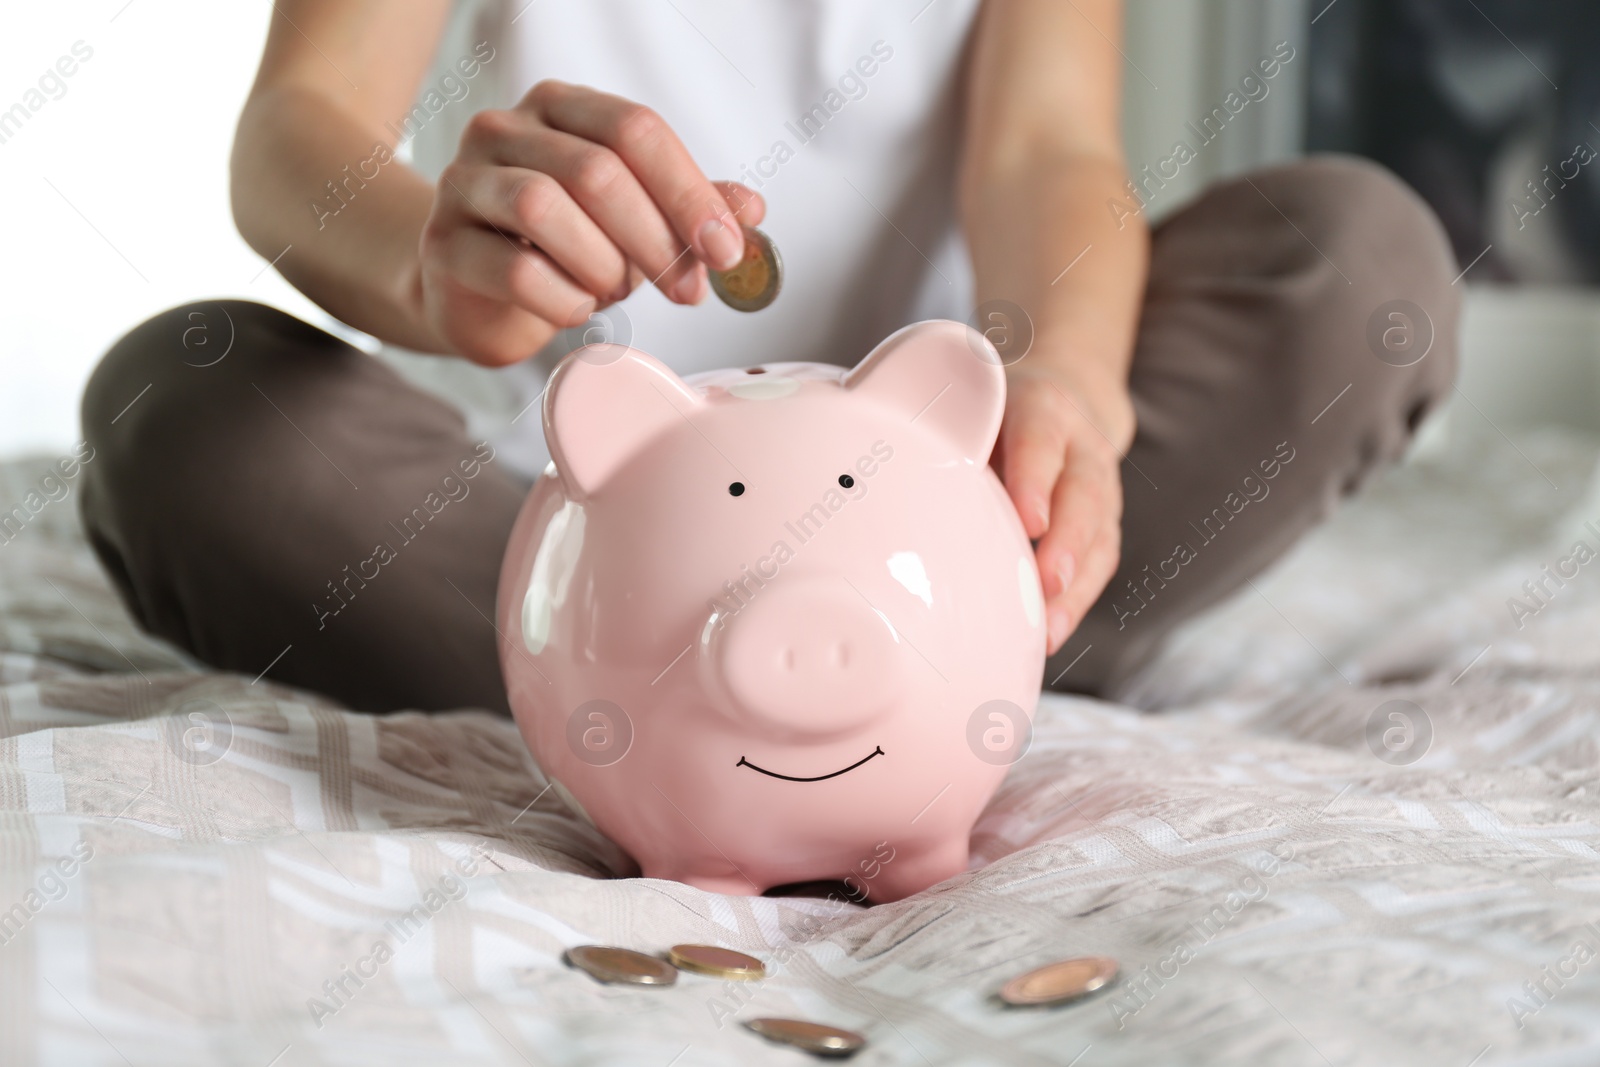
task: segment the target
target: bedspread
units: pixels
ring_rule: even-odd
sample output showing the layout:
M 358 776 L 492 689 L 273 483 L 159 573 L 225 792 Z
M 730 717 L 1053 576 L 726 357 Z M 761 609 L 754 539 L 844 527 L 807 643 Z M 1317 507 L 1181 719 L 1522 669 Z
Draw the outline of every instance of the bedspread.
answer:
M 511 722 L 479 710 L 367 716 L 269 681 L 209 670 L 137 631 L 82 542 L 71 500 L 50 503 L 0 550 L 0 1061 L 9 1064 L 624 1064 L 649 1066 L 813 1062 L 752 1035 L 737 1020 L 764 1014 L 816 1018 L 867 1034 L 858 1064 L 1587 1064 L 1600 1062 L 1600 730 L 1600 506 L 1594 441 L 1548 430 L 1509 441 L 1459 432 L 1447 450 L 1394 471 L 1240 595 L 1187 626 L 1114 703 L 1049 696 L 1040 705 L 1034 740 L 975 829 L 970 872 L 903 902 L 867 908 L 820 899 L 723 897 L 637 876 L 628 858 L 566 809 L 528 757 Z M 565 947 L 598 941 L 655 952 L 682 941 L 718 943 L 781 962 L 764 983 L 725 983 L 688 974 L 666 990 L 602 986 L 560 962 Z M 1062 1009 L 1006 1009 L 993 996 L 1002 980 L 1044 961 L 1091 952 L 1118 958 L 1124 977 L 1109 992 Z M 0 506 L 24 498 L 46 460 L 0 465 Z

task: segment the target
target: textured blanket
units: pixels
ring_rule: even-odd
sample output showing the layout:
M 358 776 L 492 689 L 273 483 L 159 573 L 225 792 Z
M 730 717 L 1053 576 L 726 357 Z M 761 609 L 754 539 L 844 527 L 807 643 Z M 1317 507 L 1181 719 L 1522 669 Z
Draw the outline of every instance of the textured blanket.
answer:
M 1182 632 L 1115 704 L 1047 697 L 1032 742 L 975 830 L 973 869 L 910 900 L 869 908 L 824 899 L 723 897 L 637 876 L 628 858 L 566 809 L 528 757 L 511 723 L 480 711 L 371 717 L 269 682 L 204 669 L 133 627 L 83 544 L 71 499 L 46 501 L 19 532 L 0 533 L 0 1062 L 11 1064 L 677 1064 L 811 1063 L 738 1025 L 756 1015 L 798 1016 L 859 1030 L 871 1042 L 856 1064 L 1583 1064 L 1600 1062 L 1600 730 L 1600 494 L 1593 441 L 1553 435 L 1460 440 L 1389 475 L 1267 575 Z M 669 989 L 603 986 L 561 963 L 565 947 L 597 942 L 656 952 L 683 941 L 725 944 L 774 962 L 766 982 L 733 984 L 686 974 Z M 1007 977 L 1079 953 L 1115 956 L 1123 976 L 1112 989 L 1066 1008 L 1006 1009 L 994 994 Z M 29 497 L 49 459 L 0 465 L 0 509 Z

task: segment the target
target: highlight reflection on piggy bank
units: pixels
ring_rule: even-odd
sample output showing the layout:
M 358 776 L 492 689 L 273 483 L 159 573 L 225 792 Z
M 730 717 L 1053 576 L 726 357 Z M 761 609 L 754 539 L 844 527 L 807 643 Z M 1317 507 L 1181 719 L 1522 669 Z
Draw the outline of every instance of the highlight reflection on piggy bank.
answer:
M 566 800 L 636 859 L 644 874 L 729 894 L 756 894 L 777 884 L 843 878 L 875 900 L 898 900 L 966 869 L 971 826 L 1029 737 L 1046 652 L 1042 594 L 1028 539 L 988 460 L 1001 420 L 1006 385 L 999 359 L 981 335 L 954 321 L 913 324 L 885 340 L 853 370 L 797 362 L 678 378 L 658 360 L 621 345 L 591 345 L 557 367 L 543 404 L 552 464 L 530 493 L 512 532 L 498 587 L 499 650 L 511 704 L 524 740 Z

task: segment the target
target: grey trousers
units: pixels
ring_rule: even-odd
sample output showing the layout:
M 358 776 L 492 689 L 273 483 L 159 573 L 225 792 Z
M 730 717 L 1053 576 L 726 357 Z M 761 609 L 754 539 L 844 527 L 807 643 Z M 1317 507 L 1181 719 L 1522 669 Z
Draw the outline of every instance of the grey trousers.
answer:
M 138 623 L 215 666 L 315 689 L 360 710 L 506 708 L 492 624 L 498 566 L 525 487 L 474 440 L 453 407 L 410 386 L 379 360 L 277 310 L 241 300 L 213 300 L 172 309 L 138 326 L 105 354 L 84 392 L 83 435 L 97 452 L 79 499 L 88 540 Z M 1102 693 L 1147 661 L 1173 626 L 1220 599 L 1277 558 L 1384 462 L 1398 457 L 1423 416 L 1451 388 L 1458 309 L 1454 258 L 1427 205 L 1378 166 L 1323 156 L 1220 184 L 1155 228 L 1151 269 L 1130 380 L 1139 426 L 1125 463 L 1122 561 L 1106 592 L 1046 669 L 1045 683 L 1081 692 Z

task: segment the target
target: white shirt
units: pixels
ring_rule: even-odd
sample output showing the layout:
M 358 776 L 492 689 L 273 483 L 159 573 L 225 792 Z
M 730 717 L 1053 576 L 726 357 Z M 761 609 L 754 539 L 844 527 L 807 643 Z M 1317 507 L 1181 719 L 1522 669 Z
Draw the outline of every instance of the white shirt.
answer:
M 761 192 L 769 209 L 761 227 L 777 245 L 785 267 L 783 289 L 773 306 L 756 313 L 733 312 L 710 295 L 699 307 L 674 305 L 648 285 L 605 312 L 604 339 L 625 341 L 683 373 L 797 359 L 851 366 L 900 325 L 932 317 L 967 319 L 971 312 L 972 286 L 966 251 L 955 224 L 954 183 L 960 131 L 960 69 L 978 0 L 458 0 L 409 126 L 412 165 L 432 179 L 453 159 L 465 121 L 478 109 L 513 106 L 534 83 L 547 77 L 587 85 L 651 106 L 670 124 L 708 178 L 738 180 Z M 554 363 L 583 342 L 583 330 L 568 330 L 528 361 L 499 370 L 387 348 L 384 354 L 413 380 L 453 401 L 467 414 L 471 435 L 491 441 L 501 461 L 531 479 L 548 463 L 537 400 Z

